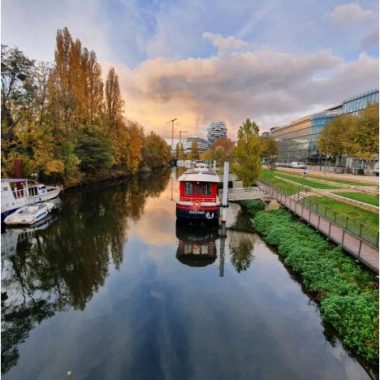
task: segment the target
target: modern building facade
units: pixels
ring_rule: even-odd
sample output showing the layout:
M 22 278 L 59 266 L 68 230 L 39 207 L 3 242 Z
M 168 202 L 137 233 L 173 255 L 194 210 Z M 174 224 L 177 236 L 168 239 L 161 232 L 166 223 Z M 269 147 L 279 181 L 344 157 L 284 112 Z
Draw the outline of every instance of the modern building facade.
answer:
M 201 153 L 205 152 L 209 147 L 209 142 L 206 140 L 202 138 L 195 136 L 193 137 L 186 137 L 183 142 L 183 148 L 185 153 L 190 153 L 191 151 L 192 145 L 194 141 L 197 142 L 198 146 L 198 152 Z
M 226 124 L 224 121 L 218 120 L 213 120 L 209 125 L 207 129 L 208 134 L 207 135 L 208 140 L 211 146 L 218 138 L 225 137 L 227 136 L 227 129 Z
M 352 114 L 356 115 L 370 103 L 379 103 L 379 90 L 375 89 L 346 100 L 341 104 L 318 113 L 306 116 L 292 122 L 288 125 L 280 127 L 271 128 L 270 132 L 270 136 L 276 139 L 279 148 L 278 161 L 283 162 L 301 161 L 312 164 L 321 164 L 326 161 L 326 157 L 319 153 L 317 143 L 318 137 L 323 129 L 331 120 L 340 115 L 347 114 Z M 348 162 L 346 157 L 340 164 L 355 167 L 355 160 Z

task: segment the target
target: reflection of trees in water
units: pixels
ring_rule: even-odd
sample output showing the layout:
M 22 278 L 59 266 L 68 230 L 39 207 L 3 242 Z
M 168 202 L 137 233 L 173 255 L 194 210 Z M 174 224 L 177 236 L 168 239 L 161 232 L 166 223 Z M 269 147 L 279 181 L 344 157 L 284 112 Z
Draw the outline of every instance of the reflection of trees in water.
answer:
M 4 262 L 3 270 L 2 317 L 2 373 L 6 372 L 17 363 L 18 356 L 17 345 L 27 338 L 30 330 L 44 319 L 70 307 L 82 310 L 93 295 L 103 284 L 108 274 L 110 260 L 117 270 L 123 261 L 123 242 L 127 239 L 128 219 L 138 220 L 142 214 L 147 196 L 158 196 L 165 188 L 169 179 L 169 172 L 158 172 L 146 178 L 133 178 L 118 185 L 97 190 L 96 186 L 90 191 L 75 192 L 65 195 L 64 203 L 57 221 L 45 230 L 36 232 L 27 244 L 17 244 L 16 255 L 10 257 Z
M 231 258 L 231 262 L 238 273 L 245 271 L 249 268 L 254 257 L 253 253 L 254 243 L 253 235 L 252 234 L 236 232 L 237 231 L 231 231 L 229 234 L 229 247 Z

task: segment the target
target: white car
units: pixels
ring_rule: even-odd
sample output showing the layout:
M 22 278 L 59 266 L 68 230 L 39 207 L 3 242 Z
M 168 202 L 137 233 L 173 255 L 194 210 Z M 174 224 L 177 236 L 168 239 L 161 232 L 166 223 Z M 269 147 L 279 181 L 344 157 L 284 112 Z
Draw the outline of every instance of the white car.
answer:
M 307 167 L 305 163 L 301 162 L 292 162 L 290 166 L 292 168 L 302 169 L 306 169 Z

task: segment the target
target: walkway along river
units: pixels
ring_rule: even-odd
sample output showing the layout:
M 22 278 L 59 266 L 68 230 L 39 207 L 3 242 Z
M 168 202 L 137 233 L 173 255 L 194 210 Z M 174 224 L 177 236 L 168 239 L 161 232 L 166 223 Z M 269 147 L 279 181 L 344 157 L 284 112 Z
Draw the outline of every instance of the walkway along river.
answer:
M 7 229 L 3 234 L 2 263 L 2 370 L 4 379 L 61 379 L 70 376 L 76 379 L 353 379 L 370 379 L 369 375 L 356 359 L 350 356 L 331 332 L 322 325 L 318 308 L 271 250 L 254 234 L 228 230 L 226 239 L 221 239 L 217 231 L 205 229 L 199 232 L 176 225 L 175 216 L 176 179 L 168 172 L 154 174 L 146 178 L 83 188 L 63 194 L 63 211 L 44 229 L 28 233 Z M 244 215 L 231 205 L 229 209 L 229 224 L 244 225 Z

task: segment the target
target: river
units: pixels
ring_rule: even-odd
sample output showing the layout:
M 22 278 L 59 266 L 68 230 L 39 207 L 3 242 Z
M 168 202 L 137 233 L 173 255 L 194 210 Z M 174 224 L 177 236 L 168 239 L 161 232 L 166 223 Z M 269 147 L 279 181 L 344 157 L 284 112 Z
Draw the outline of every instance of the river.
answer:
M 173 172 L 158 172 L 144 178 L 101 184 L 68 192 L 62 195 L 62 208 L 58 215 L 38 229 L 31 231 L 9 229 L 2 233 L 2 371 L 4 380 L 17 379 L 181 379 L 283 379 L 366 379 L 370 377 L 360 363 L 346 351 L 333 333 L 322 324 L 318 307 L 304 291 L 297 279 L 288 272 L 279 258 L 256 234 L 228 229 L 224 238 L 217 229 L 196 229 L 175 225 L 175 202 L 178 186 Z M 236 205 L 229 208 L 228 226 L 243 228 L 247 221 Z

